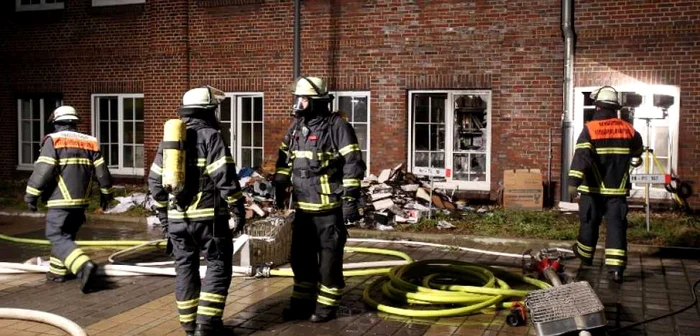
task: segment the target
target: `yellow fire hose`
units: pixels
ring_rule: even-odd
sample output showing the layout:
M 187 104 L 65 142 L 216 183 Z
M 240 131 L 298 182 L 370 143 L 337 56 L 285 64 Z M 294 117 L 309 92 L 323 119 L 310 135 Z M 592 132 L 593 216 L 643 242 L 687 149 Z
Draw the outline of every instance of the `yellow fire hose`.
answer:
M 548 283 L 535 279 L 471 263 L 454 260 L 433 260 L 415 261 L 407 254 L 400 251 L 366 247 L 346 246 L 344 250 L 348 252 L 369 253 L 396 257 L 405 260 L 408 264 L 398 266 L 350 270 L 344 270 L 343 275 L 347 277 L 358 276 L 384 275 L 365 287 L 362 299 L 371 307 L 382 312 L 409 317 L 445 317 L 472 314 L 488 308 L 508 308 L 527 295 L 528 290 L 512 289 L 508 283 L 495 275 L 494 271 L 498 271 L 523 283 L 539 288 L 552 287 Z M 77 245 L 88 246 L 126 247 L 144 244 L 148 241 L 76 241 Z M 19 243 L 49 245 L 49 240 L 21 238 L 13 237 L 0 234 L 0 239 Z M 384 297 L 400 305 L 396 306 L 380 303 L 371 296 L 377 288 Z M 273 269 L 268 273 L 272 276 L 293 277 L 292 269 Z M 459 306 L 446 308 L 445 306 Z

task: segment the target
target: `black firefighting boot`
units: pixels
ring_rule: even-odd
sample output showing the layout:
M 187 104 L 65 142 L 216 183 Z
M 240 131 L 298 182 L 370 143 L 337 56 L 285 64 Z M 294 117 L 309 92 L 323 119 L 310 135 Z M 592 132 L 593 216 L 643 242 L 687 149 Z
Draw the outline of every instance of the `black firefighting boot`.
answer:
M 233 335 L 230 329 L 225 328 L 222 324 L 212 324 L 214 325 L 207 324 L 203 324 L 197 323 L 196 328 L 193 335 L 196 336 L 216 336 Z
M 314 312 L 316 302 L 312 300 L 304 300 L 292 299 L 289 307 L 284 308 L 282 312 L 283 320 L 288 321 L 303 320 L 307 320 L 311 317 Z
M 621 270 L 612 270 L 608 272 L 609 278 L 609 280 L 614 282 L 620 284 L 623 282 L 623 271 Z
M 88 293 L 95 282 L 98 265 L 91 261 L 87 261 L 77 273 L 77 275 L 80 279 L 80 288 L 83 293 L 86 294 Z
M 330 321 L 336 318 L 338 308 L 334 306 L 327 306 L 322 304 L 318 304 L 314 312 L 309 319 L 310 322 L 317 323 L 321 323 Z
M 194 322 L 189 322 L 185 323 L 181 323 L 181 326 L 183 327 L 186 336 L 194 336 L 196 326 Z
M 62 283 L 69 280 L 75 279 L 75 275 L 68 273 L 70 274 L 62 275 L 58 275 L 51 272 L 47 272 L 46 275 L 46 279 L 53 282 Z

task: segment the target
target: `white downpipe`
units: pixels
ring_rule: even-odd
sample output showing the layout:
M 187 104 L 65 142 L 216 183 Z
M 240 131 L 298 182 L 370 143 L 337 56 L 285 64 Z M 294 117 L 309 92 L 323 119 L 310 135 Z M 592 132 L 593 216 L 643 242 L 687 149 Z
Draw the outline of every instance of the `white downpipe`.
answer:
M 78 325 L 72 321 L 58 315 L 40 311 L 14 308 L 0 308 L 0 318 L 5 319 L 10 319 L 37 322 L 51 325 L 63 330 L 72 336 L 87 336 L 87 333 Z

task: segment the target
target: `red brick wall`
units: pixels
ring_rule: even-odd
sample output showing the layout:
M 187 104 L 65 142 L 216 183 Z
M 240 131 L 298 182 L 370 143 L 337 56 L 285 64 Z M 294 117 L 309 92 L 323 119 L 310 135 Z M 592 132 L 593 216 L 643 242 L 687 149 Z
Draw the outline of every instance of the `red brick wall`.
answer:
M 407 89 L 492 89 L 492 197 L 497 189 L 504 168 L 540 168 L 546 178 L 551 134 L 552 180 L 559 181 L 560 123 L 562 109 L 563 45 L 560 29 L 560 0 L 508 1 L 339 1 L 305 0 L 302 7 L 302 74 L 328 77 L 333 90 L 371 90 L 372 172 L 406 161 L 407 143 Z M 291 103 L 289 85 L 292 79 L 293 1 L 265 1 L 260 4 L 213 6 L 228 1 L 194 0 L 151 0 L 127 13 L 90 9 L 90 1 L 67 0 L 66 9 L 57 13 L 15 13 L 6 10 L 0 27 L 12 34 L 0 34 L 7 48 L 0 55 L 9 70 L 9 87 L 0 87 L 0 110 L 16 119 L 13 94 L 22 88 L 58 87 L 65 95 L 66 102 L 89 114 L 89 93 L 127 91 L 145 93 L 147 163 L 151 160 L 164 120 L 175 115 L 182 93 L 194 85 L 209 84 L 224 90 L 264 92 L 265 124 L 265 158 L 272 161 L 278 144 L 290 120 L 288 114 Z M 692 163 L 699 157 L 700 118 L 682 118 L 696 113 L 699 102 L 697 60 L 697 1 L 615 1 L 590 0 L 576 3 L 577 54 L 576 63 L 577 84 L 599 85 L 598 74 L 615 84 L 632 74 L 651 76 L 656 82 L 681 85 L 682 117 L 681 136 L 694 140 L 681 146 L 680 175 L 697 180 L 699 173 Z M 16 155 L 16 123 L 3 132 L 5 143 L 15 144 L 10 148 L 2 145 L 0 152 Z M 3 169 L 0 174 L 9 175 L 13 169 Z M 50 20 L 26 19 L 49 16 Z

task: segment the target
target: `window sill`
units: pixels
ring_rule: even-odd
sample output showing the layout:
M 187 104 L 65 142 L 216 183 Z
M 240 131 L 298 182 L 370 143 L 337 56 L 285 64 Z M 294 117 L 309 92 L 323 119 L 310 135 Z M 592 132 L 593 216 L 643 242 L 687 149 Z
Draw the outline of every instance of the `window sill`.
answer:
M 63 10 L 64 8 L 64 4 L 62 3 L 59 3 L 55 4 L 45 4 L 37 5 L 39 4 L 31 5 L 20 5 L 16 6 L 16 12 L 31 12 L 42 11 Z
M 33 171 L 34 167 L 33 165 L 17 165 L 16 168 L 17 171 Z

